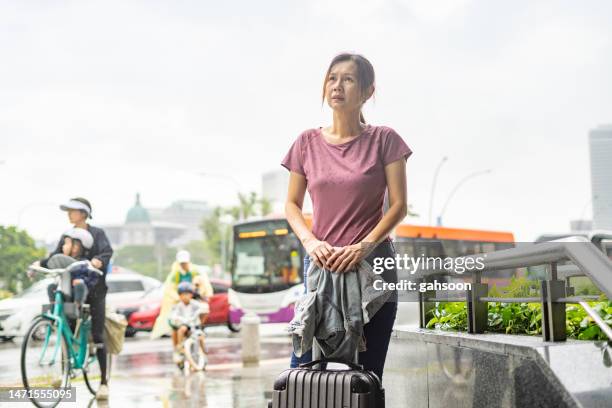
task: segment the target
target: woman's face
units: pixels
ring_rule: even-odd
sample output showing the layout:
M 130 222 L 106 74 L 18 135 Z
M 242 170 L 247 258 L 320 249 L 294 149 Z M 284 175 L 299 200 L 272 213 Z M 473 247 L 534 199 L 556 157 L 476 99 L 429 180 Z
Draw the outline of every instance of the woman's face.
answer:
M 333 110 L 348 111 L 352 111 L 359 110 L 364 102 L 362 93 L 357 78 L 357 69 L 356 64 L 352 61 L 342 61 L 332 66 L 326 82 L 326 89 L 325 93 L 328 104 Z
M 70 209 L 72 210 L 68 210 L 68 214 L 69 222 L 73 225 L 84 221 L 88 218 L 87 217 L 83 211 Z

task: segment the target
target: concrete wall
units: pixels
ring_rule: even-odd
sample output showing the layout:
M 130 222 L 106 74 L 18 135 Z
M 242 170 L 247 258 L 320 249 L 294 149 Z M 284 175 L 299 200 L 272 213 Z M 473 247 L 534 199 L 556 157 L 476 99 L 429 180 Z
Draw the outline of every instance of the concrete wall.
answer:
M 612 407 L 612 394 L 610 390 L 612 371 L 602 363 L 601 350 L 594 342 L 569 341 L 562 343 L 546 343 L 539 337 L 492 334 L 475 335 L 400 327 L 395 330 L 388 354 L 383 382 L 386 391 L 387 407 L 397 408 L 412 407 L 452 408 L 459 407 L 556 407 Z M 582 361 L 581 373 L 573 368 Z

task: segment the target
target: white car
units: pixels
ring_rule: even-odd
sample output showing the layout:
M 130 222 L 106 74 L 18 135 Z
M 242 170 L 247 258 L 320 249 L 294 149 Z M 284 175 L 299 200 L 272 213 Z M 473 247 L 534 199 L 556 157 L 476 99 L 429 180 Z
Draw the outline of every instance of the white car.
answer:
M 54 281 L 51 277 L 37 282 L 20 294 L 0 301 L 0 340 L 9 340 L 15 337 L 20 337 L 24 336 L 31 323 L 42 312 L 42 305 L 48 303 L 47 286 Z M 156 279 L 134 273 L 118 273 L 106 275 L 106 283 L 108 290 L 105 304 L 112 309 L 117 305 L 127 301 L 139 299 L 146 292 L 161 285 L 161 282 Z

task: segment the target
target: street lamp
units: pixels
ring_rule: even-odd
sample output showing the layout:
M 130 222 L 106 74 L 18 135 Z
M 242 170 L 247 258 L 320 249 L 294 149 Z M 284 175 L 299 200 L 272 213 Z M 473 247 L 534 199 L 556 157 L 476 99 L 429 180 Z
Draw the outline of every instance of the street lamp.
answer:
M 468 175 L 459 181 L 453 189 L 449 195 L 442 209 L 442 210 L 437 218 L 437 225 L 440 226 L 442 225 L 442 218 L 447 207 L 450 201 L 459 188 L 468 180 L 478 176 L 491 173 L 492 169 L 486 169 L 488 170 L 477 171 Z
M 435 171 L 432 184 L 430 195 L 430 201 L 429 210 L 428 221 L 428 225 L 431 225 L 432 219 L 432 214 L 434 195 L 438 174 L 442 165 L 448 160 L 448 156 L 444 156 L 439 163 Z
M 226 214 L 220 217 L 221 227 L 221 262 L 223 273 L 225 273 L 227 268 L 227 250 L 226 246 L 229 237 L 227 235 L 228 224 L 232 225 L 233 219 L 230 215 Z M 197 172 L 196 174 L 203 177 L 214 177 L 230 181 L 234 186 L 236 190 L 238 196 L 241 192 L 241 186 L 239 182 L 233 177 L 226 174 L 213 173 L 205 172 Z

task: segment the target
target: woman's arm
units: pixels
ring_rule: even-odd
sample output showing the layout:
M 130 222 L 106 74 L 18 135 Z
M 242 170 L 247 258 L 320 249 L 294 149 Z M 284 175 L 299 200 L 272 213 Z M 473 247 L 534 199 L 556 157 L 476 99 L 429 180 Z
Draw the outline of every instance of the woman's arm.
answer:
M 318 240 L 309 229 L 303 216 L 302 211 L 303 203 L 306 190 L 306 177 L 293 171 L 290 174 L 288 193 L 285 208 L 286 217 L 293 231 L 299 239 L 307 252 L 311 257 L 314 263 L 321 267 L 325 264 L 333 252 L 331 245 L 326 242 Z
M 330 269 L 339 272 L 350 270 L 369 254 L 378 244 L 384 240 L 403 219 L 407 213 L 406 163 L 404 157 L 385 166 L 385 174 L 387 182 L 389 205 L 389 209 L 372 231 L 359 243 L 341 248 L 334 253 L 328 260 L 327 264 Z
M 113 250 L 107 237 L 103 229 L 98 229 L 98 233 L 94 237 L 94 249 L 90 255 L 92 257 L 91 262 L 94 267 L 101 270 L 105 273 L 108 266 L 111 258 L 113 254 Z
M 403 157 L 401 159 L 388 164 L 385 168 L 388 189 L 389 209 L 373 230 L 361 242 L 376 245 L 383 241 L 407 215 L 407 194 L 406 171 L 406 163 Z

